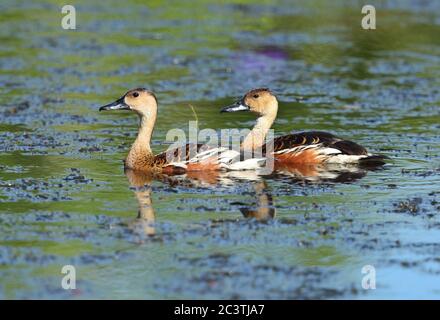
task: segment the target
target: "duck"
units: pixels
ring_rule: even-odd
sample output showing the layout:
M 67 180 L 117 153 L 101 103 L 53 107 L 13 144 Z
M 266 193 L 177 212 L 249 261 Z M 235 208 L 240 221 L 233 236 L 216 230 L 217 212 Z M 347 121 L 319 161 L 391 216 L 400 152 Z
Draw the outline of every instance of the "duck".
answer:
M 327 132 L 321 131 L 310 131 L 293 133 L 277 137 L 266 144 L 266 137 L 277 116 L 278 108 L 278 100 L 274 93 L 268 88 L 257 88 L 249 91 L 240 99 L 231 105 L 222 108 L 220 112 L 224 113 L 244 111 L 252 112 L 258 116 L 256 123 L 252 129 L 244 139 L 241 144 L 241 149 L 245 152 L 252 152 L 256 150 L 262 151 L 263 155 L 267 158 L 266 150 L 271 152 L 274 162 L 275 168 L 298 167 L 311 165 L 334 164 L 344 165 L 351 164 L 361 164 L 369 166 L 380 166 L 384 164 L 387 157 L 382 155 L 375 155 L 368 152 L 366 148 L 352 141 L 341 138 Z
M 121 97 L 113 102 L 100 107 L 98 111 L 125 110 L 133 112 L 139 116 L 139 127 L 137 136 L 128 153 L 124 161 L 124 170 L 128 169 L 136 171 L 145 171 L 168 174 L 180 174 L 192 170 L 208 170 L 212 167 L 216 168 L 209 159 L 204 159 L 205 161 L 194 162 L 189 165 L 182 165 L 179 163 L 189 161 L 193 155 L 209 149 L 209 146 L 202 144 L 195 144 L 189 143 L 180 147 L 160 153 L 155 155 L 152 151 L 150 144 L 157 116 L 158 108 L 158 103 L 156 95 L 151 91 L 145 88 L 137 88 L 128 91 Z
M 223 147 L 211 146 L 206 144 L 192 143 L 188 143 L 176 148 L 167 150 L 161 153 L 155 155 L 152 151 L 150 144 L 158 112 L 158 103 L 156 95 L 151 91 L 145 88 L 137 88 L 128 91 L 118 99 L 111 103 L 100 107 L 98 111 L 125 110 L 133 112 L 139 116 L 139 127 L 137 136 L 128 153 L 124 161 L 124 169 L 145 172 L 156 173 L 160 173 L 168 175 L 181 175 L 189 172 L 196 174 L 201 172 L 245 170 L 253 169 L 259 167 L 265 162 L 264 158 L 250 157 L 243 161 L 240 152 Z

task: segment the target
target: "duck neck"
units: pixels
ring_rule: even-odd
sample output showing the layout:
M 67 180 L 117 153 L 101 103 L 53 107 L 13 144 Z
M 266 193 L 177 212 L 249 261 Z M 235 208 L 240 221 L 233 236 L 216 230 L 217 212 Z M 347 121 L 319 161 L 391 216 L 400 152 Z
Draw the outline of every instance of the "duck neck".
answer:
M 156 119 L 156 114 L 150 114 L 147 116 L 143 114 L 140 114 L 140 122 L 138 134 L 132 146 L 126 159 L 125 166 L 129 168 L 136 169 L 141 169 L 149 165 L 149 161 L 153 159 L 154 156 L 151 149 L 150 144 L 151 139 Z
M 258 118 L 256 124 L 250 132 L 243 141 L 241 146 L 243 150 L 251 151 L 256 149 L 264 145 L 266 136 L 273 123 L 275 119 L 276 115 L 271 115 L 267 114 Z

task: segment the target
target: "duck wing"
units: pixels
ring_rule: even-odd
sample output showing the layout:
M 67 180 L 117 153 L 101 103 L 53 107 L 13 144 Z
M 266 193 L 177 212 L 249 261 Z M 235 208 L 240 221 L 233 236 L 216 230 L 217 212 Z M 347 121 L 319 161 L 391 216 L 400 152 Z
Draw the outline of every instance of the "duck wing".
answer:
M 302 132 L 277 137 L 273 141 L 273 155 L 280 161 L 293 164 L 310 162 L 317 163 L 338 163 L 342 164 L 353 163 L 366 164 L 375 166 L 384 164 L 385 156 L 379 155 L 373 155 L 368 152 L 366 148 L 352 141 L 342 139 L 328 132 L 316 131 Z M 264 146 L 263 152 L 266 152 L 266 147 L 269 151 L 269 147 Z
M 301 132 L 278 137 L 273 140 L 273 152 L 285 152 L 291 149 L 299 147 L 314 146 L 321 148 L 330 148 L 338 150 L 340 153 L 350 155 L 368 155 L 367 150 L 363 147 L 356 143 L 348 140 L 344 140 L 328 132 L 316 131 L 311 131 L 307 132 Z
M 188 161 L 195 156 L 201 152 L 203 152 L 211 148 L 205 144 L 200 144 L 190 143 L 173 149 L 165 151 L 154 156 L 154 165 L 158 167 L 164 167 L 173 164 L 173 165 L 179 163 Z

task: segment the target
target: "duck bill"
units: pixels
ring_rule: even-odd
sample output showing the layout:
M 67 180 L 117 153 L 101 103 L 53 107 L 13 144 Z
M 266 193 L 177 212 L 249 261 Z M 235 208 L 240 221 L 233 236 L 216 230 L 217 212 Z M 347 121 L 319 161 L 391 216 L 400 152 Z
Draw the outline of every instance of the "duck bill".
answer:
M 229 112 L 246 111 L 250 111 L 250 107 L 240 100 L 233 104 L 229 106 L 222 108 L 220 112 L 222 113 L 225 112 Z
M 130 109 L 128 105 L 124 102 L 124 97 L 121 97 L 121 98 L 117 100 L 112 103 L 105 105 L 99 108 L 99 111 L 114 110 L 128 110 Z

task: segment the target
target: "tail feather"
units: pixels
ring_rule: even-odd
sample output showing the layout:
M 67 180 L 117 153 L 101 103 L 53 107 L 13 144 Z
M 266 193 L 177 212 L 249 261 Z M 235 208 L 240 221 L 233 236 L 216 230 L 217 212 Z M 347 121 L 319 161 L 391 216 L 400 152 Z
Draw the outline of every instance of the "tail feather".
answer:
M 359 159 L 359 164 L 362 166 L 370 167 L 374 167 L 381 166 L 386 164 L 386 160 L 389 160 L 390 158 L 384 155 L 372 155 L 367 157 Z

